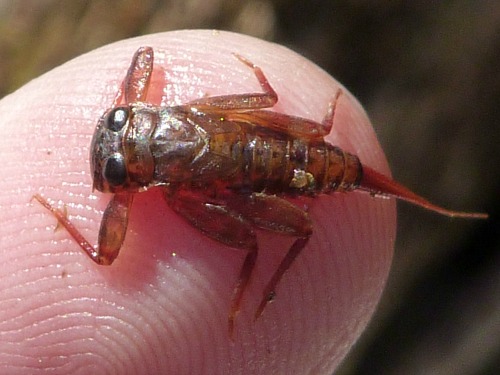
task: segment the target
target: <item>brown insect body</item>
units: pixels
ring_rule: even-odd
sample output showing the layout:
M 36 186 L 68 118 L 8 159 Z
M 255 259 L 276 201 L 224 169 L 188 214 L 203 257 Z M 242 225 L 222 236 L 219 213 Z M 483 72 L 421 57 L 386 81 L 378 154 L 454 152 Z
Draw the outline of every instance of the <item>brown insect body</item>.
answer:
M 211 186 L 215 183 L 236 192 L 263 192 L 275 194 L 308 195 L 356 189 L 362 174 L 361 165 L 357 157 L 327 143 L 323 139 L 305 140 L 275 131 L 256 127 L 251 124 L 226 119 L 223 115 L 192 111 L 184 106 L 168 107 L 158 107 L 139 105 L 114 108 L 104 116 L 97 128 L 91 153 L 95 188 L 99 191 L 117 193 L 123 191 L 132 193 L 141 191 L 153 186 L 163 186 L 174 189 Z M 117 132 L 111 131 L 105 126 L 116 116 L 127 115 L 130 125 Z M 141 137 L 126 135 L 131 129 L 141 129 Z M 115 145 L 104 149 L 101 144 Z M 113 132 L 115 139 L 109 136 L 108 132 Z
M 168 107 L 156 106 L 145 102 L 153 68 L 153 49 L 144 46 L 136 52 L 126 77 L 113 105 L 99 120 L 90 149 L 91 167 L 95 190 L 114 194 L 103 216 L 97 249 L 93 247 L 77 230 L 62 211 L 53 207 L 38 194 L 34 197 L 53 213 L 89 256 L 98 264 L 111 264 L 118 254 L 126 234 L 129 213 L 134 194 L 155 186 L 161 186 L 170 207 L 203 233 L 218 241 L 247 252 L 233 296 L 229 316 L 229 328 L 232 333 L 236 315 L 256 261 L 258 250 L 255 227 L 293 236 L 297 238 L 268 284 L 256 313 L 256 319 L 274 296 L 274 291 L 282 276 L 305 246 L 312 233 L 312 223 L 307 213 L 282 197 L 289 195 L 314 195 L 338 191 L 365 190 L 374 195 L 389 195 L 449 216 L 484 218 L 483 214 L 450 211 L 434 205 L 391 179 L 361 164 L 358 157 L 324 141 L 324 136 L 331 131 L 339 91 L 330 104 L 322 123 L 266 110 L 277 102 L 278 97 L 259 68 L 240 56 L 235 56 L 253 71 L 264 92 L 202 98 L 183 105 Z

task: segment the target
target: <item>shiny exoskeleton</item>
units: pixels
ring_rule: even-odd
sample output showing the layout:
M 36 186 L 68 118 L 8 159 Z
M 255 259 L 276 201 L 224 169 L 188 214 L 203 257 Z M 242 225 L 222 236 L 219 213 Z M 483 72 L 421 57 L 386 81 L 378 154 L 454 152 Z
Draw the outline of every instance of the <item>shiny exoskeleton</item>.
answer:
M 98 264 L 110 265 L 117 256 L 125 238 L 130 209 L 135 194 L 157 186 L 161 188 L 170 207 L 207 236 L 234 248 L 242 249 L 247 253 L 233 295 L 229 315 L 229 329 L 232 333 L 236 315 L 256 261 L 258 250 L 255 227 L 290 235 L 297 238 L 268 284 L 255 316 L 259 317 L 268 301 L 274 298 L 276 287 L 282 276 L 305 246 L 313 232 L 313 226 L 307 212 L 289 202 L 284 197 L 302 195 L 313 196 L 341 191 L 364 190 L 374 195 L 392 196 L 449 216 L 484 218 L 485 214 L 450 211 L 434 205 L 387 177 L 360 163 L 358 157 L 326 142 L 324 138 L 332 128 L 336 104 L 341 94 L 340 89 L 333 97 L 322 123 L 267 110 L 276 104 L 278 97 L 260 68 L 241 56 L 235 55 L 238 60 L 252 69 L 263 92 L 207 97 L 176 106 L 157 106 L 146 101 L 153 70 L 154 55 L 152 47 L 142 47 L 137 50 L 113 106 L 99 119 L 90 150 L 93 185 L 98 191 L 114 194 L 102 218 L 97 247 L 93 247 L 73 225 L 62 211 L 52 206 L 38 194 L 34 197 L 53 213 L 88 255 Z

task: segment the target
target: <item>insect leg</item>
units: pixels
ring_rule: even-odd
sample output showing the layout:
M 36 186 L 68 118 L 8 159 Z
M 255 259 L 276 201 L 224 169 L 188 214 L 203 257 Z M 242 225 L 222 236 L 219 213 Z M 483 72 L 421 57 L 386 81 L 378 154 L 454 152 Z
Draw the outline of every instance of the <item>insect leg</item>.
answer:
M 44 198 L 40 194 L 36 194 L 32 197 L 35 199 L 52 213 L 57 219 L 59 224 L 63 226 L 89 257 L 95 262 L 102 265 L 110 265 L 117 256 L 122 245 L 125 237 L 128 220 L 128 215 L 133 198 L 133 194 L 115 194 L 105 210 L 100 229 L 97 250 L 92 246 L 78 230 L 68 218 L 64 212 L 54 207 Z
M 113 103 L 113 107 L 115 107 L 122 103 L 123 99 L 124 99 L 125 104 L 136 102 L 142 102 L 146 100 L 147 93 L 149 86 L 153 69 L 154 55 L 153 47 L 141 47 L 135 52 L 130 66 L 118 92 Z
M 307 212 L 286 200 L 277 196 L 263 193 L 253 193 L 248 195 L 234 194 L 226 198 L 228 207 L 238 213 L 258 227 L 266 230 L 298 237 L 306 237 L 312 235 L 312 223 Z
M 333 125 L 333 120 L 338 99 L 342 92 L 340 88 L 333 99 L 329 104 L 327 112 L 321 123 L 299 117 L 271 111 L 260 110 L 254 111 L 254 110 L 242 112 L 232 112 L 225 115 L 225 118 L 230 121 L 246 122 L 255 126 L 259 126 L 286 133 L 292 136 L 310 139 L 321 138 L 329 134 Z
M 101 222 L 98 240 L 97 257 L 99 261 L 98 263 L 108 265 L 112 263 L 117 256 L 124 241 L 127 229 L 130 209 L 132 204 L 134 194 L 122 193 L 114 195 L 106 208 Z
M 262 93 L 250 93 L 218 96 L 208 97 L 199 99 L 189 102 L 186 106 L 195 108 L 201 111 L 208 111 L 212 110 L 223 111 L 233 111 L 255 109 L 269 108 L 275 105 L 278 100 L 278 95 L 272 87 L 263 72 L 260 68 L 241 56 L 235 54 L 236 57 L 243 63 L 252 69 L 263 91 Z
M 282 277 L 306 245 L 312 233 L 312 223 L 307 213 L 303 210 L 291 203 L 283 199 L 273 195 L 268 195 L 260 193 L 254 193 L 249 196 L 236 196 L 227 201 L 229 206 L 260 228 L 280 233 L 299 237 L 292 245 L 265 288 L 262 299 L 254 316 L 256 320 L 262 313 L 267 303 L 274 299 L 275 295 L 275 290 Z
M 333 122 L 338 101 L 339 97 L 342 95 L 343 91 L 339 88 L 335 94 L 333 98 L 329 103 L 327 112 L 324 117 L 321 124 L 323 128 L 323 133 L 324 131 L 325 135 L 329 134 L 333 126 Z
M 300 237 L 294 242 L 271 278 L 263 292 L 263 297 L 259 305 L 254 314 L 254 319 L 257 320 L 262 314 L 267 304 L 275 299 L 276 294 L 275 290 L 283 275 L 290 267 L 298 256 L 308 243 L 310 237 Z
M 210 238 L 234 248 L 246 250 L 247 254 L 240 272 L 237 283 L 234 289 L 228 319 L 228 323 L 229 333 L 232 338 L 235 320 L 240 308 L 244 292 L 248 284 L 255 265 L 258 251 L 257 239 L 251 223 L 243 218 L 223 204 L 218 204 L 208 203 L 209 199 L 204 192 L 190 191 L 186 191 L 181 190 L 175 192 L 167 191 L 165 196 L 170 207 L 185 219 L 193 226 Z

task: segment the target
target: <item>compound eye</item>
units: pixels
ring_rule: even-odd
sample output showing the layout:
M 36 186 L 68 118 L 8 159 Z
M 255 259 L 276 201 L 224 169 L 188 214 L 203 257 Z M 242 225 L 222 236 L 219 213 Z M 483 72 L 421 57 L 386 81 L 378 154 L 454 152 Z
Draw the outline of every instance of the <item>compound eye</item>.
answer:
M 105 122 L 106 127 L 111 130 L 115 132 L 119 132 L 123 128 L 127 122 L 129 114 L 129 110 L 124 107 L 117 107 L 112 110 L 107 116 Z
M 115 153 L 105 160 L 102 174 L 104 179 L 110 186 L 114 187 L 118 187 L 123 185 L 126 181 L 127 177 L 127 173 L 125 161 L 121 154 Z

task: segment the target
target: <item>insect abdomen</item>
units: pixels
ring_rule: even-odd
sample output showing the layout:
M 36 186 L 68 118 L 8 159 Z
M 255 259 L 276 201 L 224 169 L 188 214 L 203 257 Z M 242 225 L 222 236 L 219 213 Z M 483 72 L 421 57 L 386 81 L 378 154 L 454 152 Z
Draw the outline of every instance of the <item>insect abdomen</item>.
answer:
M 286 193 L 304 195 L 314 195 L 318 193 L 326 193 L 336 191 L 346 191 L 354 189 L 358 186 L 362 175 L 362 169 L 359 159 L 354 155 L 344 152 L 339 148 L 322 141 L 312 143 L 294 138 L 285 138 L 251 135 L 247 134 L 247 138 L 242 148 L 242 185 L 254 191 L 265 191 L 269 193 Z
M 326 148 L 328 156 L 326 163 L 323 167 L 326 171 L 326 175 L 318 184 L 317 190 L 323 193 L 327 193 L 337 191 L 350 191 L 355 189 L 358 187 L 363 175 L 363 169 L 357 156 L 344 151 L 340 148 L 327 143 L 322 143 L 324 148 Z M 314 157 L 315 156 L 310 157 L 309 167 L 311 171 L 315 163 Z M 312 147 L 311 150 L 316 150 L 321 148 Z M 317 164 L 322 165 L 319 161 Z M 314 155 L 314 151 L 311 153 Z
M 362 176 L 362 166 L 358 157 L 349 153 L 345 152 L 340 148 L 325 142 L 318 142 L 309 146 L 308 152 L 306 172 L 311 175 L 314 181 L 314 189 L 316 193 L 327 193 L 337 191 L 349 191 L 354 189 L 358 186 Z

